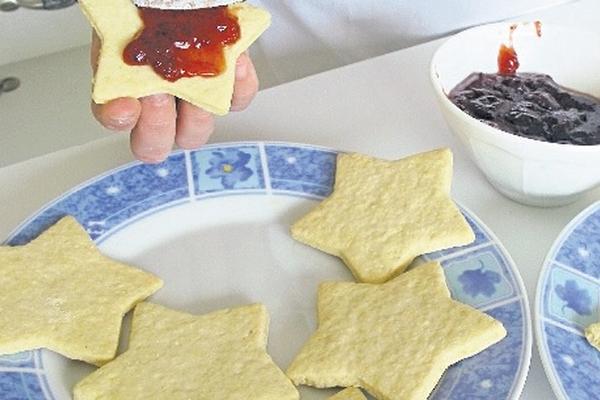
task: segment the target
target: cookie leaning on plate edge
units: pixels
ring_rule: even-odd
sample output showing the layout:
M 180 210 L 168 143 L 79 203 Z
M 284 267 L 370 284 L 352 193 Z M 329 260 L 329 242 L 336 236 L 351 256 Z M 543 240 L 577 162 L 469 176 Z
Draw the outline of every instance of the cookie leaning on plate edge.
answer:
M 329 400 L 366 400 L 366 398 L 359 389 L 351 387 L 351 388 L 344 389 L 328 399 Z
M 151 274 L 113 260 L 101 254 L 82 226 L 72 217 L 65 217 L 28 244 L 14 247 L 4 246 L 0 247 L 0 333 L 0 354 L 9 354 L 46 347 L 68 358 L 100 365 L 114 358 L 117 349 L 123 316 L 137 303 L 148 297 L 162 287 L 162 280 Z
M 0 246 L 0 309 L 0 355 L 47 347 L 68 358 L 87 362 L 101 367 L 74 387 L 75 400 L 97 399 L 99 395 L 122 400 L 149 398 L 171 400 L 176 392 L 186 398 L 199 395 L 214 398 L 220 396 L 249 397 L 259 400 L 297 400 L 299 396 L 296 388 L 266 353 L 269 319 L 265 306 L 255 305 L 218 311 L 202 316 L 193 316 L 148 303 L 141 303 L 135 308 L 128 350 L 115 358 L 124 314 L 162 286 L 162 281 L 153 275 L 114 261 L 100 254 L 86 232 L 73 217 L 66 216 L 25 246 Z M 236 378 L 220 380 L 228 372 Z M 199 384 L 189 388 L 192 377 Z M 125 379 L 123 385 L 114 383 Z M 222 374 L 213 374 L 218 369 Z M 157 373 L 163 374 L 158 380 Z
M 589 343 L 599 351 L 600 351 L 600 322 L 596 323 L 589 326 L 585 329 L 585 336 Z

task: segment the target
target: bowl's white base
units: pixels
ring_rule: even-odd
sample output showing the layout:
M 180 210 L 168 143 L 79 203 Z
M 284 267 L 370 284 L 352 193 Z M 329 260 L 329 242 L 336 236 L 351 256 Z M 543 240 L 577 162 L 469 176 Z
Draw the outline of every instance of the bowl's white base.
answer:
M 524 205 L 539 207 L 558 207 L 570 204 L 580 199 L 586 192 L 582 192 L 563 196 L 554 196 L 550 197 L 537 195 L 525 194 L 518 192 L 492 181 L 493 180 L 488 179 L 492 186 L 507 198 Z

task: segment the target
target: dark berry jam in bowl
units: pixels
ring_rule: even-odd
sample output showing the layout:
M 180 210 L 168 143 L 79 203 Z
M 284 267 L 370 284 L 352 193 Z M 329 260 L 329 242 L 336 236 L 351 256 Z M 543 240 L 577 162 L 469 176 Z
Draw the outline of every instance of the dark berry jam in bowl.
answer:
M 560 86 L 548 75 L 536 73 L 485 73 L 480 72 L 471 74 L 448 93 L 449 99 L 464 112 L 498 129 L 527 138 L 554 143 L 582 145 L 600 145 L 600 99 L 573 91 Z
M 600 123 L 600 115 L 594 113 L 595 107 L 600 114 L 600 105 L 593 105 L 594 100 L 600 99 L 600 54 L 591 43 L 600 43 L 600 33 L 542 23 L 509 23 L 491 24 L 469 29 L 450 38 L 437 50 L 432 60 L 430 74 L 440 109 L 450 129 L 466 147 L 472 159 L 496 189 L 511 199 L 528 205 L 553 206 L 569 204 L 600 185 L 600 144 L 593 129 Z M 559 91 L 567 87 L 572 97 Z M 456 95 L 462 89 L 461 97 Z

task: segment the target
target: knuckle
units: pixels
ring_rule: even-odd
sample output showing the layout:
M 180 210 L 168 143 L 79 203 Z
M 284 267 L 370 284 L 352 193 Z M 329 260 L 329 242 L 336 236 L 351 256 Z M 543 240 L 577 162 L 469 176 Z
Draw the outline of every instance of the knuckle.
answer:
M 153 118 L 144 121 L 141 125 L 140 129 L 144 131 L 146 135 L 150 134 L 159 135 L 168 132 L 172 131 L 174 129 L 173 122 L 169 119 L 157 118 Z
M 214 118 L 212 114 L 203 110 L 198 109 L 183 116 L 190 122 L 195 126 L 210 126 L 214 125 Z

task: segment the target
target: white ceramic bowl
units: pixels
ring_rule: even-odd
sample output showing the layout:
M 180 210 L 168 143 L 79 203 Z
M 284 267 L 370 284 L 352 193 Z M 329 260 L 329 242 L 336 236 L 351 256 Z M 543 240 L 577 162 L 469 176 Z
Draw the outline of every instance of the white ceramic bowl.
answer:
M 511 22 L 481 26 L 464 31 L 450 38 L 436 51 L 431 64 L 431 79 L 444 116 L 451 129 L 468 148 L 473 159 L 494 187 L 510 198 L 521 203 L 539 206 L 556 206 L 569 203 L 600 184 L 600 145 L 588 146 L 549 143 L 525 138 L 501 131 L 470 116 L 461 110 L 448 99 L 447 93 L 472 72 L 496 72 L 498 51 L 501 43 L 508 43 Z M 514 33 L 514 46 L 520 61 L 519 72 L 536 72 L 550 74 L 560 85 L 600 97 L 600 51 L 593 46 L 600 43 L 600 36 L 580 30 L 542 23 L 539 38 L 533 23 L 520 23 Z

